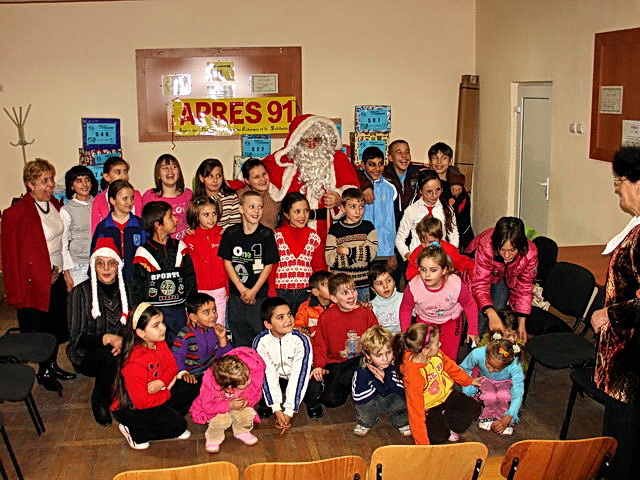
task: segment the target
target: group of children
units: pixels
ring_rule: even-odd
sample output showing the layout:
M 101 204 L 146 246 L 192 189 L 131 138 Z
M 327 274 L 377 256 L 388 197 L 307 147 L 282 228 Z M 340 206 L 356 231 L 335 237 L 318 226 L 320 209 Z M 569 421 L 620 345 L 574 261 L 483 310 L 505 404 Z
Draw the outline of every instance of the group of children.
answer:
M 467 231 L 454 205 L 467 194 L 457 178 L 444 188 L 451 148 L 441 143 L 433 155 L 432 170 L 415 174 L 406 142 L 392 142 L 389 153 L 395 163 L 405 165 L 404 176 L 399 175 L 401 190 L 382 176 L 383 154 L 368 148 L 363 154 L 362 189 L 350 188 L 341 193 L 342 218 L 334 222 L 324 240 L 309 225 L 309 203 L 298 191 L 286 195 L 279 206 L 282 219 L 275 231 L 264 224 L 263 215 L 274 208 L 259 188 L 249 188 L 238 196 L 224 177 L 222 164 L 216 159 L 205 159 L 196 172 L 193 197 L 185 182 L 178 160 L 170 155 L 160 155 L 155 166 L 155 187 L 141 196 L 128 182 L 128 163 L 114 156 L 104 164 L 103 193 L 96 195 L 97 183 L 87 167 L 73 167 L 65 177 L 67 188 L 65 256 L 65 278 L 69 289 L 86 279 L 89 254 L 100 238 L 111 237 L 119 250 L 134 309 L 128 317 L 111 410 L 129 444 L 136 449 L 147 448 L 151 440 L 189 437 L 184 416 L 189 410 L 195 423 L 208 423 L 205 450 L 217 453 L 230 425 L 236 438 L 248 445 L 258 442 L 251 429 L 263 417 L 275 415 L 276 428 L 286 433 L 303 401 L 310 418 L 322 417 L 323 407 L 334 408 L 353 398 L 357 413 L 354 434 L 364 436 L 386 412 L 400 433 L 424 444 L 454 441 L 479 416 L 481 427 L 509 435 L 517 422 L 523 388 L 517 334 L 505 326 L 504 338 L 483 338 L 485 345 L 474 350 L 459 367 L 455 362 L 463 336 L 479 345 L 478 308 L 464 281 L 473 273 L 473 260 L 457 252 Z M 263 180 L 266 172 L 260 160 L 249 160 L 241 169 L 248 187 Z M 395 288 L 403 260 L 408 262 L 404 294 Z M 409 188 L 414 188 L 421 198 L 407 201 Z M 500 317 L 507 323 L 514 313 L 501 310 Z M 465 387 L 463 394 L 452 388 L 455 382 Z

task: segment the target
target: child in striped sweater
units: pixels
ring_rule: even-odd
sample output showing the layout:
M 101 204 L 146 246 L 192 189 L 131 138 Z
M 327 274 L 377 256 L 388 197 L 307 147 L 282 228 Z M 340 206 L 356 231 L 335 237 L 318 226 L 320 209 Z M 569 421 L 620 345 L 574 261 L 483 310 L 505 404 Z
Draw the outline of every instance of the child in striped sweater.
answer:
M 369 283 L 368 274 L 370 262 L 376 258 L 378 241 L 376 231 L 372 223 L 363 219 L 364 211 L 364 197 L 362 191 L 356 188 L 349 188 L 342 194 L 341 209 L 344 213 L 345 218 L 332 225 L 327 236 L 325 251 L 325 256 L 327 264 L 332 273 L 344 273 L 348 275 L 354 280 L 358 294 L 358 301 L 363 302 L 368 301 L 369 295 Z

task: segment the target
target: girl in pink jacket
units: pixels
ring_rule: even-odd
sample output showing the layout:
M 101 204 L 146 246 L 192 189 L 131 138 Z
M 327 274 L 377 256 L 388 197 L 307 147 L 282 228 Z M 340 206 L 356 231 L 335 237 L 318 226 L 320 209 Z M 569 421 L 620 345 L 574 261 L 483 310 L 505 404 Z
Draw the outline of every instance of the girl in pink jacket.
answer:
M 441 349 L 450 359 L 456 360 L 463 330 L 463 312 L 468 322 L 468 332 L 466 340 L 478 342 L 478 332 L 477 327 L 478 311 L 474 300 L 468 288 L 456 274 L 452 273 L 453 269 L 451 259 L 438 242 L 433 242 L 418 254 L 417 263 L 419 274 L 410 281 L 405 289 L 400 307 L 399 314 L 401 330 L 405 333 L 411 324 L 412 313 L 414 311 L 417 323 L 423 323 L 439 327 L 441 343 Z
M 261 422 L 254 408 L 261 398 L 266 364 L 255 350 L 247 347 L 238 347 L 228 352 L 221 358 L 214 360 L 212 365 L 205 373 L 199 395 L 193 403 L 190 410 L 193 421 L 201 424 L 208 423 L 208 428 L 205 433 L 205 451 L 212 453 L 218 453 L 225 436 L 224 431 L 231 426 L 235 437 L 247 445 L 254 445 L 259 440 L 251 433 L 254 421 Z
M 469 286 L 481 312 L 487 317 L 489 332 L 503 332 L 503 327 L 497 312 L 509 305 L 518 317 L 518 334 L 521 341 L 526 341 L 527 336 L 525 326 L 526 317 L 530 314 L 534 283 L 537 270 L 537 249 L 534 243 L 526 238 L 523 221 L 514 217 L 502 217 L 493 228 L 486 230 L 473 240 L 466 250 L 470 253 L 475 249 L 475 271 Z M 480 316 L 480 334 L 487 330 L 484 316 Z

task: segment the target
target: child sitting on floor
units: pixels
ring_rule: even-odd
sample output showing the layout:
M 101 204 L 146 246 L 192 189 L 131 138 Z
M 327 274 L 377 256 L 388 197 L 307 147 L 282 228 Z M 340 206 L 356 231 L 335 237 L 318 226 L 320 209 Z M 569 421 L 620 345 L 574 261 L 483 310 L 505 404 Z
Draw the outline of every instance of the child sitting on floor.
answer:
M 481 404 L 453 388 L 454 382 L 464 386 L 474 385 L 480 386 L 482 378 L 472 378 L 440 350 L 440 333 L 436 326 L 418 323 L 412 325 L 406 332 L 396 335 L 393 344 L 393 350 L 399 370 L 404 382 L 410 429 L 416 444 L 425 445 L 459 441 L 459 434 L 464 432 L 479 415 Z
M 254 421 L 261 422 L 254 407 L 260 399 L 265 370 L 265 363 L 256 351 L 247 347 L 239 347 L 230 351 L 221 358 L 215 360 L 204 376 L 200 394 L 193 403 L 190 410 L 194 422 L 201 424 L 209 423 L 205 435 L 205 450 L 210 453 L 217 453 L 220 449 L 220 444 L 224 441 L 226 428 L 232 427 L 234 436 L 246 445 L 254 445 L 259 440 L 251 433 Z
M 318 320 L 321 314 L 331 305 L 331 301 L 328 287 L 328 283 L 331 273 L 321 270 L 313 273 L 309 278 L 309 283 L 311 291 L 308 299 L 301 304 L 295 316 L 295 320 L 294 327 L 311 338 L 315 335 Z
M 459 366 L 470 375 L 476 366 L 482 378 L 479 387 L 469 386 L 463 388 L 463 393 L 471 397 L 477 398 L 483 405 L 479 420 L 479 428 L 486 430 L 490 430 L 499 435 L 511 435 L 513 431 L 513 425 L 519 422 L 519 410 L 521 406 L 524 390 L 524 375 L 520 364 L 517 360 L 520 350 L 519 346 L 503 338 L 500 333 L 493 333 L 488 345 L 474 349 Z
M 352 384 L 352 395 L 355 403 L 357 423 L 353 431 L 356 436 L 365 436 L 373 426 L 379 422 L 381 413 L 387 413 L 393 426 L 404 436 L 410 436 L 411 432 L 408 424 L 404 386 L 396 372 L 396 368 L 393 362 L 392 341 L 392 334 L 381 326 L 373 326 L 362 335 L 361 339 L 363 355 L 358 366 L 355 371 Z
M 225 326 L 217 322 L 218 318 L 215 300 L 209 294 L 195 292 L 188 297 L 185 303 L 188 317 L 186 326 L 181 329 L 173 342 L 172 351 L 180 371 L 186 370 L 191 380 L 199 382 L 214 358 L 218 358 L 233 348 L 227 338 Z

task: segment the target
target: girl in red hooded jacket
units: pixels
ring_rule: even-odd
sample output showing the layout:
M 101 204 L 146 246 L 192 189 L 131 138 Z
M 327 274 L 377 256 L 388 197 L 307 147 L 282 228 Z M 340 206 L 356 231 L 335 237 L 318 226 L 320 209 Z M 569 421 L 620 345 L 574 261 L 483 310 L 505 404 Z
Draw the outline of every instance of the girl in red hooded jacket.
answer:
M 187 221 L 190 227 L 183 240 L 193 261 L 198 291 L 210 295 L 215 301 L 219 324 L 225 325 L 226 307 L 228 296 L 228 277 L 224 269 L 224 260 L 217 255 L 223 231 L 222 227 L 217 223 L 222 213 L 221 203 L 213 197 L 205 196 L 199 196 L 192 201 L 187 212 Z

